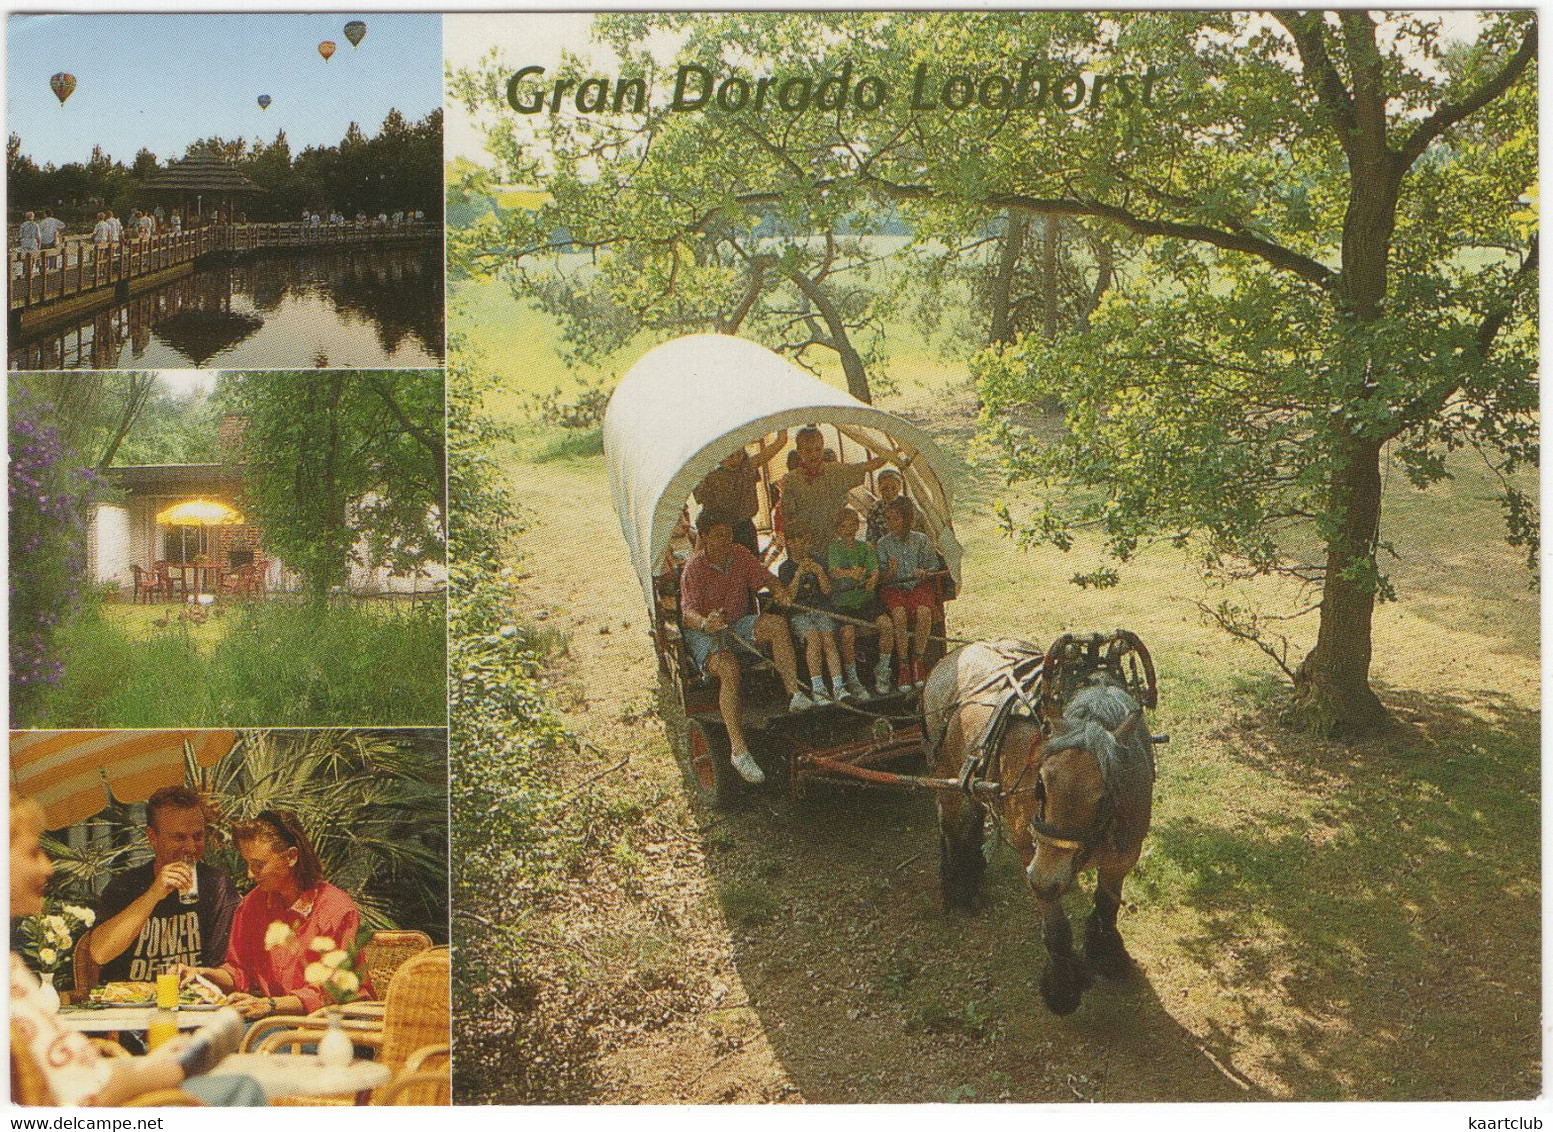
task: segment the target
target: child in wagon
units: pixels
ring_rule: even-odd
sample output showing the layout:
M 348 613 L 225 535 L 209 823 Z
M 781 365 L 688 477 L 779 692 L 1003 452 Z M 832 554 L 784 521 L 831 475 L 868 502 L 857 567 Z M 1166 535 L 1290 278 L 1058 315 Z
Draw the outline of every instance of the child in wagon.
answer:
M 867 526 L 866 538 L 868 542 L 875 544 L 888 532 L 885 509 L 894 499 L 903 497 L 904 481 L 902 473 L 894 468 L 886 468 L 879 472 L 876 481 L 878 492 L 877 502 L 868 511 L 866 522 Z M 915 525 L 915 515 L 913 514 L 913 525 Z
M 893 622 L 895 652 L 898 664 L 898 686 L 901 691 L 920 689 L 925 682 L 924 657 L 939 606 L 939 591 L 932 576 L 936 571 L 940 560 L 926 533 L 911 529 L 914 511 L 910 500 L 899 495 L 883 507 L 888 532 L 878 541 L 876 550 L 880 564 L 881 599 Z
M 878 577 L 878 559 L 873 547 L 857 538 L 861 523 L 859 515 L 849 507 L 842 510 L 836 522 L 835 537 L 826 550 L 826 564 L 832 585 L 831 604 L 835 612 L 848 617 L 839 626 L 840 648 L 846 687 L 856 699 L 867 699 L 868 694 L 857 673 L 856 637 L 860 627 L 855 622 L 872 622 L 879 639 L 879 652 L 874 671 L 874 684 L 879 696 L 892 692 L 890 661 L 893 639 L 892 621 L 875 594 Z
M 806 608 L 795 608 L 788 618 L 794 639 L 804 647 L 814 697 L 821 700 L 829 698 L 844 702 L 855 697 L 844 681 L 836 637 L 836 622 L 826 611 L 832 591 L 832 584 L 826 571 L 813 554 L 814 538 L 807 522 L 795 518 L 787 520 L 785 535 L 787 559 L 778 570 L 778 578 L 792 593 L 794 602 Z M 826 671 L 830 673 L 832 693 L 827 695 L 824 677 Z

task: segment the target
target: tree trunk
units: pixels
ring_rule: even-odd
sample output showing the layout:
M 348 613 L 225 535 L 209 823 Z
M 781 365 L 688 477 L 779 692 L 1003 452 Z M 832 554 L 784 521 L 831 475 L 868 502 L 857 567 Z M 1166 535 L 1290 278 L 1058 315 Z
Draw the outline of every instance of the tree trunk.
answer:
M 868 375 L 861 356 L 850 343 L 845 322 L 838 308 L 823 286 L 797 270 L 788 272 L 789 277 L 819 313 L 830 336 L 829 345 L 836 350 L 841 361 L 849 393 L 866 404 L 872 404 Z
M 1049 341 L 1054 341 L 1058 333 L 1058 257 L 1060 230 L 1058 218 L 1049 212 L 1045 217 L 1045 236 L 1043 244 L 1042 282 L 1043 298 L 1043 329 L 1045 338 Z
M 1014 340 L 1011 291 L 1016 267 L 1022 253 L 1030 214 L 1021 208 L 1008 211 L 1007 230 L 993 283 L 988 341 L 989 345 L 1007 345 Z
M 1296 713 L 1321 734 L 1331 737 L 1353 736 L 1382 729 L 1392 722 L 1389 713 L 1371 688 L 1368 677 L 1371 660 L 1377 542 L 1382 489 L 1379 442 L 1349 439 L 1341 447 L 1332 472 L 1331 499 L 1338 527 L 1328 546 L 1317 642 L 1297 671 Z

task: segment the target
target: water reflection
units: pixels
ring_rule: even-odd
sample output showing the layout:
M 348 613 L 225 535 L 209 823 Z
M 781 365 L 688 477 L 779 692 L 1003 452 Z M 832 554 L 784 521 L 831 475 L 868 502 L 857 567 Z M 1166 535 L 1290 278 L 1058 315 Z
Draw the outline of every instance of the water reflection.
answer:
M 145 368 L 424 368 L 442 365 L 445 317 L 441 242 L 421 246 L 279 254 L 230 266 L 198 268 L 192 275 L 11 343 L 8 366 L 14 370 Z

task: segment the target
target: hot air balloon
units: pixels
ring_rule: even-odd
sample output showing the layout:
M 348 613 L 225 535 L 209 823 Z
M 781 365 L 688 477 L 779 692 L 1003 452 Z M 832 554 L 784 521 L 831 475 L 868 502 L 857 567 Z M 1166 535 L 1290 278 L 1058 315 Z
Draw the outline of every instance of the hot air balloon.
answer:
M 266 111 L 272 100 L 268 94 L 263 94 L 257 97 L 257 102 L 261 109 Z
M 344 28 L 344 35 L 352 45 L 353 49 L 357 47 L 366 34 L 366 24 L 362 21 L 356 20 L 346 24 Z
M 49 85 L 62 107 L 76 88 L 76 79 L 72 74 L 61 72 L 53 75 L 49 81 Z
M 336 47 L 335 42 L 326 40 L 319 43 L 318 48 L 318 52 L 324 59 L 326 63 L 335 51 Z

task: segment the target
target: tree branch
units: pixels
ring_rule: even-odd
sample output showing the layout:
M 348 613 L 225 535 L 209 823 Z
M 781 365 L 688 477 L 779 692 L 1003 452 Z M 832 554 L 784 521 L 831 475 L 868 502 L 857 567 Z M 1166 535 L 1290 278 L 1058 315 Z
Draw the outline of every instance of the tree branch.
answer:
M 1498 73 L 1480 88 L 1460 101 L 1444 103 L 1418 125 L 1401 147 L 1400 155 L 1408 167 L 1426 150 L 1430 143 L 1450 128 L 1503 94 L 1525 71 L 1536 54 L 1537 21 L 1533 18 L 1527 26 L 1520 46 Z

